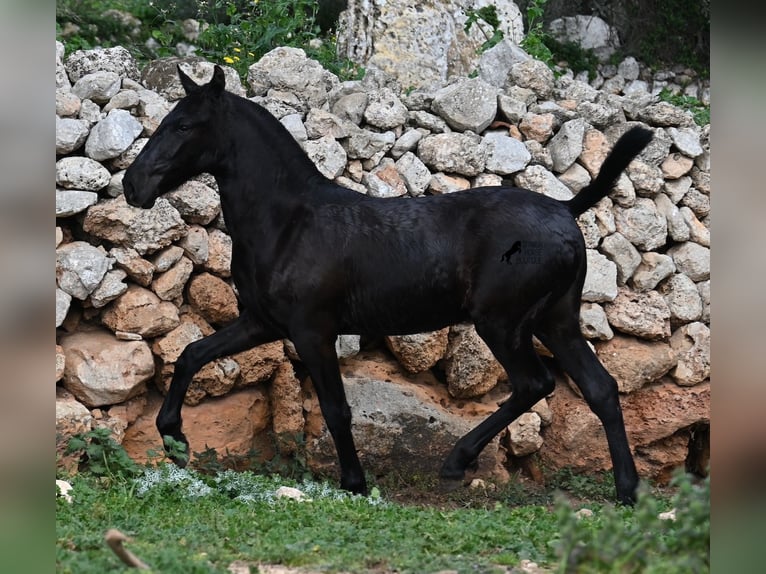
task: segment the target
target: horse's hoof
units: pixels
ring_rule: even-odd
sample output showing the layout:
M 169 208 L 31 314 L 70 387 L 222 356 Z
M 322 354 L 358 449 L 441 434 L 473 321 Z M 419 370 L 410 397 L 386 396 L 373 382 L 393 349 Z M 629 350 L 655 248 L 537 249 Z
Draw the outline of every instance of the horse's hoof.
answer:
M 464 480 L 462 479 L 440 477 L 438 489 L 441 494 L 447 494 L 455 491 L 464 486 Z
M 163 446 L 167 456 L 174 464 L 180 468 L 185 468 L 189 462 L 189 445 L 188 441 L 183 433 L 179 433 L 177 436 L 169 435 L 163 435 Z

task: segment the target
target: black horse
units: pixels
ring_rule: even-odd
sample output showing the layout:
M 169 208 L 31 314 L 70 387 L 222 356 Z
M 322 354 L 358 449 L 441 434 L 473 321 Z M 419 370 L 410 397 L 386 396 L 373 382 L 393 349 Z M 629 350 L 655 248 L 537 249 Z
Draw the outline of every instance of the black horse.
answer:
M 209 336 L 188 345 L 176 363 L 172 383 L 156 420 L 159 433 L 189 445 L 182 431 L 181 406 L 191 378 L 206 362 L 276 340 L 290 338 L 309 372 L 339 458 L 342 488 L 361 494 L 368 490 L 351 433 L 351 413 L 346 399 L 334 345 L 337 334 L 396 335 L 433 331 L 459 322 L 471 322 L 507 372 L 513 388 L 512 396 L 497 411 L 458 441 L 441 468 L 440 477 L 459 481 L 490 440 L 511 422 L 554 389 L 554 378 L 533 349 L 533 335 L 538 336 L 577 385 L 605 428 L 613 466 L 618 500 L 628 504 L 634 500 L 638 477 L 626 435 L 616 384 L 581 335 L 578 318 L 586 267 L 585 242 L 574 218 L 606 196 L 623 170 L 651 140 L 652 131 L 635 126 L 620 137 L 595 180 L 569 201 L 558 201 L 528 190 L 508 187 L 483 187 L 445 195 L 405 199 L 376 199 L 336 185 L 321 174 L 283 126 L 261 106 L 224 90 L 224 72 L 216 66 L 211 82 L 199 86 L 178 68 L 186 95 L 166 117 L 125 174 L 122 184 L 128 204 L 150 209 L 158 197 L 203 171 L 212 174 L 218 183 L 224 217 L 233 242 L 231 270 L 243 310 L 236 320 Z M 514 246 L 534 245 L 535 257 L 522 264 L 508 264 Z

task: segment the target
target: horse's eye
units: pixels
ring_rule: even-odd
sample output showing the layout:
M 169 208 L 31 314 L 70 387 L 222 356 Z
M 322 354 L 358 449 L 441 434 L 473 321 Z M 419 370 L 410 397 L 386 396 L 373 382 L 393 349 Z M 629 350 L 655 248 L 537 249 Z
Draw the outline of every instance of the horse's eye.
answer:
M 176 126 L 176 130 L 179 132 L 185 132 L 189 130 L 190 128 L 191 127 L 187 124 L 180 124 Z

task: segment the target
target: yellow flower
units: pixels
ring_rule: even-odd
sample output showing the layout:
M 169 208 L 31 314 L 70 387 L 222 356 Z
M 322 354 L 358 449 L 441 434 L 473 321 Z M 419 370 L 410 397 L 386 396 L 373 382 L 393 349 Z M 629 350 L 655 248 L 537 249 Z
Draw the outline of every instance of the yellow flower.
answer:
M 234 56 L 233 60 L 238 62 L 239 60 L 240 62 L 240 58 L 238 56 Z
M 228 56 L 226 56 L 223 58 L 225 63 L 229 64 L 233 64 L 235 60 Z
M 241 49 L 237 47 L 235 47 L 234 46 L 233 51 L 239 53 L 241 52 Z

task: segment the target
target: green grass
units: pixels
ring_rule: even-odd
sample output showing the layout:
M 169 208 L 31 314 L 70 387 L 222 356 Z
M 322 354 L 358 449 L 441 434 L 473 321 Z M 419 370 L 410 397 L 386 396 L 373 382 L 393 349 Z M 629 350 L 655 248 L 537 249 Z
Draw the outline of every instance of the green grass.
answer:
M 670 491 L 644 488 L 634 509 L 611 504 L 613 485 L 606 477 L 587 478 L 564 470 L 552 476 L 547 489 L 523 488 L 516 482 L 485 489 L 460 489 L 448 494 L 438 494 L 436 478 L 418 477 L 377 483 L 369 497 L 353 496 L 324 482 L 228 470 L 182 470 L 164 462 L 154 466 L 138 466 L 121 455 L 119 446 L 106 437 L 93 433 L 74 441 L 73 447 L 84 452 L 82 471 L 71 477 L 73 503 L 57 498 L 56 529 L 56 572 L 78 574 L 128 571 L 103 542 L 104 532 L 114 527 L 133 538 L 127 547 L 159 573 L 225 572 L 233 561 L 246 561 L 255 573 L 257 564 L 279 564 L 329 572 L 400 572 L 425 573 L 448 569 L 463 572 L 501 572 L 527 558 L 555 572 L 652 572 L 668 574 L 709 571 L 709 480 L 695 486 L 686 475 L 679 475 Z M 311 500 L 301 502 L 276 498 L 275 491 L 282 485 L 300 488 Z M 676 507 L 679 519 L 674 522 L 658 520 L 659 513 Z M 585 506 L 593 511 L 592 517 L 578 519 L 574 512 Z

